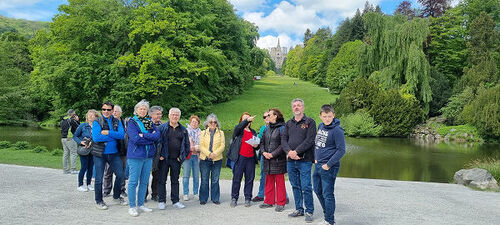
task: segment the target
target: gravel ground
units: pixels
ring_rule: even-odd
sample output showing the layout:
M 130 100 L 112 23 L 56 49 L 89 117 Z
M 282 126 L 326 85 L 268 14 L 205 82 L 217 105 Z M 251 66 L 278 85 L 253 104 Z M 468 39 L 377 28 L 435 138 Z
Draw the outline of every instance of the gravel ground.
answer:
M 80 192 L 76 191 L 77 175 L 63 174 L 61 170 L 0 164 L 0 224 L 159 224 L 238 224 L 306 224 L 303 217 L 290 219 L 286 215 L 294 210 L 293 197 L 290 184 L 286 184 L 291 201 L 280 214 L 271 209 L 260 209 L 256 203 L 248 208 L 243 207 L 241 197 L 237 208 L 229 208 L 231 181 L 221 179 L 221 205 L 215 205 L 210 202 L 202 207 L 196 199 L 182 202 L 186 205 L 186 209 L 174 209 L 169 202 L 166 210 L 157 210 L 157 203 L 150 200 L 145 205 L 155 210 L 150 213 L 143 213 L 138 217 L 128 216 L 128 206 L 114 205 L 109 197 L 105 199 L 109 206 L 108 210 L 95 209 L 94 192 Z M 335 194 L 337 202 L 336 221 L 340 225 L 377 224 L 385 225 L 392 224 L 500 224 L 500 193 L 476 191 L 463 186 L 452 184 L 348 178 L 337 178 Z M 324 215 L 315 196 L 315 205 L 314 224 L 321 222 Z M 257 193 L 258 183 L 255 181 L 254 194 Z M 167 199 L 171 188 L 167 183 Z

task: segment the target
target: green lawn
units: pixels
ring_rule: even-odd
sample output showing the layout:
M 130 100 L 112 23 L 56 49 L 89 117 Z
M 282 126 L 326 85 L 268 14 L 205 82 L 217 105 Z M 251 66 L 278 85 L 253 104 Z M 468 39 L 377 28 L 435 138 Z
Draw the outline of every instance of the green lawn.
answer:
M 255 82 L 254 86 L 241 95 L 236 97 L 230 101 L 213 106 L 210 111 L 216 114 L 222 124 L 222 129 L 227 130 L 233 129 L 242 113 L 246 111 L 257 116 L 253 126 L 254 129 L 258 129 L 264 123 L 261 116 L 264 111 L 273 107 L 277 107 L 284 115 L 286 120 L 292 117 L 291 106 L 291 101 L 295 98 L 302 98 L 305 102 L 305 110 L 307 115 L 313 117 L 319 124 L 319 112 L 320 108 L 323 104 L 327 104 L 332 102 L 339 96 L 330 94 L 327 90 L 311 83 L 294 78 L 278 76 L 271 76 Z M 205 118 L 201 118 L 203 122 Z

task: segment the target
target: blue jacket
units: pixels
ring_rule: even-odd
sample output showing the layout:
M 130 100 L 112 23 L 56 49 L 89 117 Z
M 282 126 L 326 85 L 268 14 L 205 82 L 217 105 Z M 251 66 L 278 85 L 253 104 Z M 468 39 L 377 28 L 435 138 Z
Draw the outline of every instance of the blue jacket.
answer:
M 110 118 L 104 118 L 105 122 L 107 122 L 110 128 L 109 133 L 108 135 L 102 135 L 101 133 L 102 129 L 97 120 L 96 119 L 93 123 L 92 130 L 92 137 L 94 142 L 106 142 L 106 144 L 103 155 L 104 154 L 111 154 L 118 153 L 117 145 L 117 141 L 115 140 L 123 140 L 125 132 L 124 131 L 123 124 L 120 122 L 117 130 L 112 129 L 113 126 L 111 121 L 113 116 L 110 116 Z
M 166 159 L 168 159 L 169 150 L 167 149 L 169 148 L 168 143 L 168 134 L 170 126 L 169 125 L 169 121 L 160 126 L 159 128 L 161 139 L 161 143 L 162 147 L 160 155 Z M 178 123 L 178 125 L 182 131 L 184 135 L 182 142 L 179 159 L 180 159 L 181 164 L 185 159 L 190 151 L 190 144 L 187 129 L 180 123 Z
M 335 117 L 331 124 L 326 126 L 322 123 L 320 123 L 315 140 L 315 159 L 317 163 L 322 165 L 326 163 L 330 168 L 336 166 L 340 166 L 340 160 L 345 153 L 345 145 L 344 130 L 340 125 L 340 121 Z
M 136 159 L 153 158 L 156 150 L 155 146 L 155 142 L 160 138 L 160 133 L 156 126 L 153 123 L 152 129 L 146 131 L 146 133 L 142 132 L 137 121 L 132 118 L 127 123 L 128 147 L 127 154 L 127 158 Z M 142 133 L 143 137 L 138 136 Z
M 87 123 L 83 123 L 79 125 L 74 134 L 73 139 L 79 146 L 81 142 L 82 142 L 85 137 L 89 138 L 93 138 L 91 137 L 91 133 L 92 127 Z

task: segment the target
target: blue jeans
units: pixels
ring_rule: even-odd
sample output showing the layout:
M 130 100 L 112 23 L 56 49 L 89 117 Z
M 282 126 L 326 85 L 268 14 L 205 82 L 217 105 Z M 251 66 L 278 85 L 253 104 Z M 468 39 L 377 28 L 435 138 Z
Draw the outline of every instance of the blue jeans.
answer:
M 86 184 L 87 186 L 91 184 L 92 179 L 93 167 L 93 159 L 91 154 L 85 156 L 81 155 L 80 154 L 80 158 L 81 168 L 78 175 L 78 186 L 82 186 L 83 184 L 83 179 L 86 172 Z
M 113 199 L 119 199 L 121 192 L 121 184 L 124 178 L 123 164 L 118 153 L 113 154 L 105 154 L 101 157 L 94 156 L 93 158 L 95 166 L 96 171 L 95 184 L 95 199 L 96 203 L 103 202 L 102 195 L 103 197 L 102 188 L 103 178 L 105 165 L 107 162 L 114 173 L 115 173 L 116 177 L 113 188 Z
M 334 190 L 335 180 L 340 168 L 340 164 L 333 167 L 328 170 L 322 169 L 320 164 L 316 164 L 313 176 L 314 186 L 314 190 L 320 202 L 324 212 L 325 220 L 326 221 L 331 224 L 334 224 L 335 201 Z
M 199 198 L 200 202 L 207 202 L 209 195 L 209 178 L 210 180 L 210 185 L 211 201 L 216 202 L 220 201 L 220 195 L 219 178 L 223 160 L 213 161 L 205 160 L 201 160 L 200 163 L 201 183 L 200 194 Z
M 147 188 L 148 188 L 149 177 L 151 172 L 152 166 L 152 158 L 147 158 L 145 159 L 127 159 L 127 163 L 129 170 L 128 196 L 129 202 L 129 207 L 131 208 L 136 207 L 136 198 L 138 206 L 143 206 L 145 198 Z M 137 186 L 139 187 L 137 192 Z
M 191 155 L 190 159 L 183 162 L 183 189 L 184 195 L 188 195 L 189 193 L 189 178 L 191 174 L 191 170 L 192 171 L 193 179 L 193 194 L 196 195 L 198 194 L 199 184 L 199 179 L 200 168 L 197 155 Z
M 313 214 L 314 210 L 314 205 L 312 185 L 311 180 L 312 162 L 300 161 L 287 161 L 287 170 L 289 178 L 292 188 L 294 196 L 296 210 L 304 212 L 303 204 L 306 207 L 305 212 Z
M 260 156 L 260 175 L 259 188 L 257 196 L 263 198 L 265 197 L 265 179 L 266 175 L 263 170 L 263 156 Z

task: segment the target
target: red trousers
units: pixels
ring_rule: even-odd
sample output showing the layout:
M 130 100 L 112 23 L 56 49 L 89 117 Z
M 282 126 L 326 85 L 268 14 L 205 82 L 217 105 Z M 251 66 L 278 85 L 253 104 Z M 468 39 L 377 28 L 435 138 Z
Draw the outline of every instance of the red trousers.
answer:
M 265 198 L 264 203 L 271 205 L 277 204 L 278 205 L 284 206 L 286 203 L 286 196 L 285 179 L 284 174 L 266 174 L 265 187 Z

